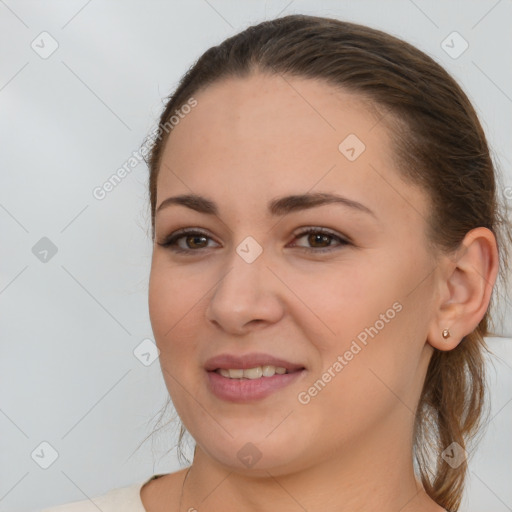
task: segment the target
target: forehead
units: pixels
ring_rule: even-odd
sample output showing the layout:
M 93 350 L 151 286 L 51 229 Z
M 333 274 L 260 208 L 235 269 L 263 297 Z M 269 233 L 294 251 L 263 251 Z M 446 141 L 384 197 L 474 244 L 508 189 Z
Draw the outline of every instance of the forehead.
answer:
M 157 205 L 169 192 L 188 193 L 192 189 L 196 194 L 214 190 L 220 202 L 238 202 L 239 206 L 259 200 L 266 204 L 268 198 L 281 194 L 302 193 L 312 189 L 346 192 L 356 200 L 362 199 L 364 194 L 375 204 L 396 201 L 396 187 L 405 187 L 394 167 L 391 139 L 379 112 L 374 105 L 362 96 L 333 86 L 322 81 L 279 75 L 256 74 L 243 78 L 231 78 L 214 84 L 194 95 L 197 104 L 173 129 L 165 147 L 157 185 Z M 356 159 L 348 159 L 346 151 L 351 145 L 359 155 Z M 386 195 L 383 190 L 384 181 L 390 185 Z
M 314 147 L 318 148 L 318 153 L 333 152 L 337 155 L 339 143 L 349 134 L 354 134 L 372 145 L 383 141 L 383 147 L 389 147 L 388 134 L 382 128 L 374 130 L 381 117 L 373 103 L 354 93 L 339 89 L 322 81 L 279 75 L 254 74 L 244 78 L 231 78 L 215 83 L 195 95 L 197 105 L 173 130 L 166 149 L 175 159 L 186 158 L 197 161 L 207 152 L 229 149 L 225 157 L 263 160 L 276 156 L 292 158 L 293 154 L 309 152 Z M 262 143 L 267 150 L 278 149 L 278 154 L 262 150 Z M 200 146 L 201 152 L 195 151 Z

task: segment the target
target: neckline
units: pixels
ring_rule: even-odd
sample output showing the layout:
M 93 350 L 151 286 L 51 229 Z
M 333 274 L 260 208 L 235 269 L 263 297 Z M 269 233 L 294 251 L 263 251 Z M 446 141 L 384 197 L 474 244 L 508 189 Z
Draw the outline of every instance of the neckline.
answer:
M 167 473 L 162 473 L 164 474 L 155 474 L 153 475 L 149 478 L 141 482 L 134 484 L 133 486 L 136 492 L 137 500 L 137 504 L 139 507 L 141 512 L 147 512 L 146 508 L 144 506 L 141 496 L 141 491 L 144 486 L 145 485 L 153 480 L 155 480 L 159 478 L 167 475 Z
M 140 505 L 141 511 L 146 512 L 147 512 L 142 501 L 141 494 L 142 487 L 151 481 L 159 478 L 165 476 L 166 476 L 170 473 L 163 473 L 161 474 L 156 474 L 145 480 L 141 482 L 143 483 L 134 484 L 135 489 L 136 487 L 138 501 L 138 505 Z M 446 512 L 451 512 L 447 509 L 442 509 Z

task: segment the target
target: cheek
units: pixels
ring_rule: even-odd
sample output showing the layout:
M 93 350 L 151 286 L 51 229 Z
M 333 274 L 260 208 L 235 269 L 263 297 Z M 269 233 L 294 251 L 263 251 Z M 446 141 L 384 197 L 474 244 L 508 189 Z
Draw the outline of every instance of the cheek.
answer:
M 321 427 L 326 439 L 337 438 L 353 439 L 376 427 L 389 421 L 395 410 L 400 417 L 408 419 L 415 406 L 416 395 L 414 350 L 403 337 L 406 326 L 403 315 L 407 314 L 405 308 L 397 312 L 394 308 L 389 315 L 387 324 L 383 319 L 361 330 L 358 325 L 353 325 L 351 330 L 359 332 L 359 337 L 355 336 L 340 337 L 329 351 L 323 351 L 323 368 L 310 378 L 302 390 L 305 394 L 301 395 L 301 404 L 303 417 L 317 422 Z M 346 323 L 354 323 L 354 319 L 347 318 Z M 385 315 L 387 310 L 383 309 Z
M 331 332 L 326 335 L 311 340 L 320 354 L 321 362 L 308 384 L 320 379 L 320 389 L 324 380 L 329 382 L 318 396 L 323 395 L 317 403 L 336 403 L 341 407 L 334 414 L 339 422 L 343 420 L 343 407 L 353 410 L 365 411 L 370 407 L 389 407 L 398 400 L 393 391 L 407 403 L 413 395 L 411 391 L 411 384 L 416 385 L 415 371 L 424 343 L 423 335 L 428 321 L 428 304 L 422 300 L 429 294 L 427 281 L 412 294 L 412 283 L 417 284 L 424 279 L 426 266 L 422 269 L 406 263 L 403 253 L 385 262 L 374 262 L 370 265 L 355 263 L 342 272 L 332 272 L 330 279 L 324 281 L 325 285 L 319 286 L 319 280 L 309 277 L 302 290 L 309 289 L 308 302 Z M 324 372 L 330 370 L 334 378 Z
M 196 371 L 193 355 L 197 349 L 197 344 L 200 337 L 198 331 L 197 312 L 195 308 L 201 307 L 200 298 L 205 293 L 186 285 L 186 281 L 176 269 L 171 269 L 166 265 L 153 262 L 149 281 L 148 302 L 150 319 L 156 344 L 160 352 L 159 360 L 164 380 L 170 396 L 176 409 L 185 422 L 187 418 L 187 398 L 189 392 L 195 397 L 197 382 L 189 377 Z M 184 386 L 188 393 L 184 393 Z
M 208 289 L 204 282 L 194 282 L 197 277 L 189 279 L 181 271 L 164 264 L 160 265 L 154 262 L 150 277 L 148 302 L 150 319 L 156 344 L 160 352 L 159 360 L 165 382 L 170 395 L 177 409 L 183 397 L 183 385 L 195 396 L 198 384 L 197 377 L 199 369 L 196 354 L 198 350 L 198 345 L 203 338 L 197 316 L 204 310 L 204 301 L 200 300 L 205 296 Z
M 149 283 L 148 302 L 150 319 L 157 344 L 165 349 L 172 339 L 182 339 L 182 333 L 190 332 L 191 326 L 185 329 L 190 317 L 197 315 L 196 308 L 201 307 L 201 298 L 206 294 L 208 287 L 197 274 L 189 275 L 181 269 L 173 267 L 155 256 L 152 265 Z M 179 331 L 179 337 L 176 336 Z
M 310 334 L 312 326 L 319 335 L 309 338 L 319 351 L 329 353 L 343 351 L 357 335 L 364 336 L 365 329 L 371 327 L 388 310 L 392 307 L 398 296 L 393 287 L 396 283 L 391 286 L 381 277 L 388 274 L 374 264 L 366 264 L 355 256 L 349 260 L 344 261 L 338 267 L 325 265 L 304 273 L 299 277 L 295 275 L 292 281 L 294 291 L 310 311 L 296 318 L 303 318 L 310 327 L 302 326 Z M 392 308 L 388 315 L 394 316 L 395 312 Z

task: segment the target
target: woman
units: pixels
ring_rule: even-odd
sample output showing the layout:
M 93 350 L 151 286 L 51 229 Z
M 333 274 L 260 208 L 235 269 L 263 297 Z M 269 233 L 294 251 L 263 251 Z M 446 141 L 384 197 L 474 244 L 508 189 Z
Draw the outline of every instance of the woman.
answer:
M 192 466 L 97 498 L 52 510 L 218 511 L 238 510 L 428 512 L 457 511 L 463 492 L 471 441 L 480 426 L 484 401 L 484 336 L 488 334 L 489 307 L 501 260 L 506 263 L 496 191 L 494 170 L 483 129 L 465 93 L 437 63 L 414 47 L 383 32 L 333 19 L 295 15 L 255 25 L 205 52 L 184 77 L 165 107 L 149 158 L 151 207 L 154 244 L 149 291 L 149 311 L 165 382 L 180 419 L 196 443 Z

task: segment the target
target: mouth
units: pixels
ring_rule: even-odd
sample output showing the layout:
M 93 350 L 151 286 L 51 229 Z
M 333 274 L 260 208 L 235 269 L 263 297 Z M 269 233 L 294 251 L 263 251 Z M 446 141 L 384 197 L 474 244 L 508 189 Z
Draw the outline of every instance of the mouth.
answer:
M 305 373 L 306 369 L 303 365 L 291 362 L 265 354 L 253 354 L 238 356 L 227 354 L 223 354 L 207 361 L 205 368 L 207 372 L 209 390 L 218 398 L 225 401 L 242 403 L 260 400 L 291 384 Z
M 243 369 L 219 368 L 214 371 L 226 378 L 235 379 L 248 379 L 252 380 L 271 377 L 277 374 L 281 375 L 289 373 L 293 373 L 293 371 L 289 371 L 284 367 L 269 365 L 262 366 L 257 366 L 253 368 Z

